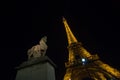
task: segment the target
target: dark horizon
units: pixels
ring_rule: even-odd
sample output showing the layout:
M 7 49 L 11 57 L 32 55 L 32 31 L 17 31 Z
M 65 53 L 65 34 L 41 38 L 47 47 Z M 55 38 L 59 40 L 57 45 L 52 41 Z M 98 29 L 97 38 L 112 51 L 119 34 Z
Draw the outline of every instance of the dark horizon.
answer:
M 98 55 L 103 62 L 108 64 L 115 68 L 120 70 L 120 62 L 119 64 L 120 58 L 119 59 L 120 52 L 119 54 L 120 46 L 120 41 L 119 37 L 120 32 L 119 25 L 120 27 L 119 21 L 120 23 L 120 14 L 119 12 L 120 8 L 119 1 L 114 0 L 114 1 L 103 0 L 101 1 L 91 1 L 85 0 L 87 1 L 79 1 L 81 2 L 75 1 L 55 1 L 54 3 L 49 1 L 41 1 L 36 2 L 34 1 L 32 2 L 32 6 L 26 3 L 20 2 L 16 3 L 15 7 L 11 7 L 6 10 L 6 8 L 2 10 L 3 15 L 0 16 L 1 22 L 1 51 L 1 62 L 2 60 L 1 67 L 1 73 L 3 78 L 6 78 L 3 80 L 12 80 L 16 77 L 16 72 L 15 67 L 16 67 L 23 62 L 27 60 L 27 50 L 38 43 L 41 38 L 42 37 L 46 35 L 48 38 L 47 46 L 48 45 L 47 55 L 57 66 L 56 71 L 56 75 L 57 79 L 55 80 L 61 80 L 65 73 L 65 69 L 64 64 L 67 60 L 68 56 L 67 46 L 68 46 L 67 42 L 67 38 L 63 23 L 62 22 L 62 17 L 63 15 L 66 19 L 71 29 L 78 41 L 82 42 L 84 47 L 92 54 L 98 54 Z

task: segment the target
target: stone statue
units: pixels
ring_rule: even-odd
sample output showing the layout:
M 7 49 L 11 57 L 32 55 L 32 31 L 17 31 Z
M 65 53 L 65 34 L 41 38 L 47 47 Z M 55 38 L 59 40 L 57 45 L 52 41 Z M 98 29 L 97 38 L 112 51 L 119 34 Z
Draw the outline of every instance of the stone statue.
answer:
M 36 45 L 29 49 L 27 53 L 28 55 L 28 59 L 34 58 L 38 57 L 45 56 L 46 52 L 48 46 L 46 44 L 47 40 L 47 36 L 44 36 L 44 38 L 43 36 L 39 42 L 40 43 Z

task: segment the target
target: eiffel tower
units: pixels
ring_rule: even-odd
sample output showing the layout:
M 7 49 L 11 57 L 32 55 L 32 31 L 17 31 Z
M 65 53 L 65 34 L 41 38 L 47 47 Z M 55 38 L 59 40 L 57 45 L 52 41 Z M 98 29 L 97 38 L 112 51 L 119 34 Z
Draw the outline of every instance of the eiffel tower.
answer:
M 120 80 L 120 72 L 116 69 L 113 68 L 107 64 L 106 64 L 101 61 L 100 60 L 98 55 L 97 54 L 93 55 L 91 54 L 83 47 L 81 42 L 78 42 L 78 41 L 74 35 L 73 34 L 69 27 L 69 25 L 68 25 L 66 20 L 63 16 L 63 21 L 65 28 L 67 36 L 68 42 L 68 51 L 69 53 L 68 62 L 65 62 L 66 72 L 64 76 L 64 80 Z

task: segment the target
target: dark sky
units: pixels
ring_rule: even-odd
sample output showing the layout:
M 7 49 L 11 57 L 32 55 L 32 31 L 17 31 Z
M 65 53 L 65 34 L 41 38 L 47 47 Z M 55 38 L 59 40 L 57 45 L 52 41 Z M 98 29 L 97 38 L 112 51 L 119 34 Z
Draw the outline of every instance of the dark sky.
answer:
M 2 70 L 0 71 L 2 75 L 5 79 L 3 80 L 14 80 L 14 79 L 16 75 L 16 71 L 14 68 L 18 66 L 21 63 L 27 60 L 27 50 L 38 43 L 41 38 L 45 35 L 49 38 L 48 39 L 47 45 L 48 45 L 47 55 L 57 66 L 56 70 L 56 74 L 57 80 L 62 80 L 62 78 L 65 72 L 64 63 L 67 59 L 68 52 L 67 51 L 67 39 L 63 23 L 62 22 L 62 16 L 64 16 L 67 20 L 70 27 L 72 31 L 78 40 L 78 41 L 82 42 L 84 47 L 92 54 L 98 54 L 101 60 L 110 65 L 118 69 L 120 69 L 120 62 L 119 64 L 120 58 L 119 59 L 120 51 L 119 53 L 120 47 L 120 38 L 119 40 L 120 34 L 120 28 L 119 30 L 120 24 L 120 11 L 119 13 L 120 7 L 120 1 L 116 0 L 102 0 L 98 1 L 94 0 L 85 0 L 73 1 L 69 0 L 59 1 L 60 0 L 53 1 L 49 0 L 49 1 L 45 0 L 43 1 L 28 1 L 30 2 L 25 1 L 7 2 L 3 2 L 3 5 L 1 5 L 2 9 L 1 10 L 0 21 L 1 19 L 0 26 L 0 31 L 1 41 L 0 45 L 1 51 L 1 68 Z

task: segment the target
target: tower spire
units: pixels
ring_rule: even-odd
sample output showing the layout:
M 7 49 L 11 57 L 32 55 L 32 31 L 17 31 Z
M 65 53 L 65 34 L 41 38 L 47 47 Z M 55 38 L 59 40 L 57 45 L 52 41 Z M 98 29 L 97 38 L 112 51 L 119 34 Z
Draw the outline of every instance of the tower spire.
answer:
M 73 34 L 69 27 L 69 26 L 65 18 L 63 16 L 63 22 L 66 30 L 68 41 L 69 46 L 72 42 L 73 43 L 78 42 L 76 38 Z

